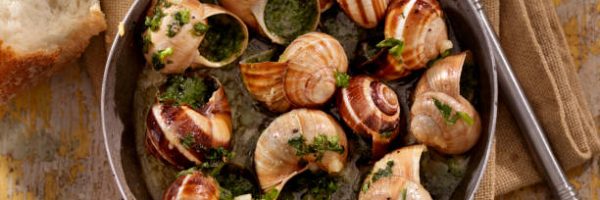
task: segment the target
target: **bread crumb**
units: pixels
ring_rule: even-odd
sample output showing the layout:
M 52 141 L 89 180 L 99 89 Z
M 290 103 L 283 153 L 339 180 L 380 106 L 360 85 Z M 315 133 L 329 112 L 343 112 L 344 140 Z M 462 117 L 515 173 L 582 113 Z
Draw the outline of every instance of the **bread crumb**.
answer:
M 118 32 L 119 36 L 122 36 L 120 37 L 124 36 L 125 33 L 124 24 L 123 22 L 120 22 L 118 26 Z

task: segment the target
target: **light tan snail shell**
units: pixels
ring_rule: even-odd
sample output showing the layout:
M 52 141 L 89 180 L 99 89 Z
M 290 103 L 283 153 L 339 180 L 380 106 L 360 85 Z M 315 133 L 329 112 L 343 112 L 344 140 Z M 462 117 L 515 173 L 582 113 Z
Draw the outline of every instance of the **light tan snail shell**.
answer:
M 422 200 L 433 199 L 420 183 L 419 168 L 421 155 L 427 148 L 423 145 L 413 145 L 396 150 L 386 155 L 381 159 L 375 163 L 372 170 L 363 182 L 363 185 L 359 194 L 359 200 L 376 200 L 399 199 L 403 199 L 405 193 L 405 199 L 416 200 Z M 391 173 L 375 178 L 374 176 L 379 170 L 391 170 Z
M 147 61 L 162 73 L 168 74 L 183 73 L 188 67 L 222 67 L 236 60 L 245 50 L 247 46 L 249 37 L 247 28 L 241 19 L 220 7 L 213 5 L 200 3 L 196 0 L 182 0 L 175 3 L 172 1 L 165 1 L 169 3 L 168 8 L 161 5 L 154 5 L 160 7 L 164 15 L 160 20 L 160 25 L 156 31 L 148 29 L 144 34 L 145 42 L 148 42 L 145 57 Z M 216 60 L 203 55 L 210 50 L 202 49 L 202 42 L 209 42 L 212 38 L 205 38 L 206 33 L 202 34 L 194 34 L 194 24 L 201 23 L 208 26 L 210 32 L 211 22 L 210 18 L 223 16 L 237 25 L 242 35 L 239 39 L 239 45 L 230 51 L 233 52 L 220 60 Z M 175 18 L 175 14 L 181 11 L 190 11 L 189 22 L 181 26 L 173 37 L 168 35 L 169 26 L 178 21 Z M 153 56 L 158 53 L 171 48 L 172 54 L 166 57 L 162 66 L 158 67 L 154 64 Z M 155 9 L 150 9 L 153 13 Z M 230 40 L 233 38 L 226 38 Z M 225 18 L 219 18 L 220 20 Z
M 295 36 L 287 36 L 281 33 L 274 31 L 270 28 L 266 18 L 271 15 L 266 10 L 267 5 L 268 7 L 269 0 L 219 0 L 220 5 L 239 16 L 247 25 L 253 28 L 261 34 L 269 38 L 273 42 L 279 44 L 285 44 L 295 39 Z M 309 8 L 315 10 L 312 16 L 303 16 L 302 18 L 313 20 L 307 20 L 308 23 L 294 28 L 297 32 L 303 29 L 307 32 L 316 30 L 320 19 L 321 8 L 325 9 L 331 6 L 330 0 L 326 0 L 322 2 L 318 0 L 296 0 L 298 4 L 302 4 L 300 8 Z M 294 10 L 277 10 L 278 12 L 289 13 L 299 12 Z M 281 21 L 281 23 L 289 24 L 289 21 Z M 294 30 L 285 30 L 286 33 Z M 304 34 L 299 32 L 295 34 L 301 35 Z
M 217 181 L 212 177 L 204 175 L 201 171 L 197 171 L 178 177 L 167 189 L 163 195 L 163 200 L 193 200 L 191 199 L 199 200 L 219 200 L 220 195 L 219 190 L 219 185 Z
M 245 86 L 253 96 L 257 100 L 265 104 L 271 110 L 277 112 L 284 112 L 292 108 L 307 107 L 317 107 L 327 102 L 334 94 L 336 89 L 334 72 L 346 72 L 348 67 L 348 61 L 343 48 L 337 40 L 330 36 L 324 33 L 312 32 L 299 37 L 291 43 L 280 57 L 278 62 L 246 63 L 244 62 L 240 63 L 241 72 Z
M 453 46 L 452 42 L 448 39 L 447 28 L 443 17 L 443 13 L 439 4 L 436 0 L 409 0 L 405 1 L 393 1 L 389 7 L 384 30 L 385 38 L 392 38 L 403 41 L 404 45 L 400 60 L 389 53 L 378 58 L 378 64 L 375 75 L 386 80 L 394 80 L 405 76 L 416 70 L 424 68 L 430 60 L 434 59 Z
M 296 109 L 282 115 L 275 119 L 263 132 L 258 140 L 254 155 L 255 170 L 262 189 L 266 191 L 273 189 L 281 190 L 287 181 L 296 175 L 308 169 L 319 169 L 331 174 L 339 173 L 345 166 L 347 155 L 347 142 L 345 134 L 342 129 L 332 117 L 323 112 L 318 110 Z M 328 138 L 336 138 L 338 144 L 344 149 L 343 152 L 325 151 L 319 160 L 314 154 L 296 155 L 297 151 L 288 143 L 294 138 L 303 137 L 305 140 L 305 144 L 312 144 L 317 136 L 324 136 Z
M 377 159 L 384 155 L 387 151 L 389 144 L 398 136 L 400 128 L 399 122 L 400 110 L 400 105 L 396 93 L 389 87 L 383 83 L 367 76 L 360 75 L 351 78 L 348 87 L 342 89 L 338 96 L 337 103 L 340 115 L 346 124 L 355 132 L 365 137 L 372 139 L 372 150 L 373 158 Z
M 197 108 L 187 105 L 172 105 L 168 103 L 162 103 L 158 101 L 151 107 L 147 117 L 146 146 L 150 153 L 163 161 L 181 169 L 195 165 L 199 165 L 204 161 L 206 152 L 213 148 L 229 148 L 232 134 L 232 130 L 231 111 L 223 88 L 218 80 L 207 75 L 203 80 L 211 81 L 215 90 L 205 104 Z M 188 140 L 186 145 L 184 140 Z
M 460 76 L 467 52 L 456 55 L 447 57 L 435 63 L 420 79 L 416 89 L 414 102 L 411 108 L 410 131 L 418 141 L 434 148 L 442 153 L 451 154 L 460 154 L 466 152 L 474 146 L 480 136 L 481 130 L 481 121 L 478 113 L 468 100 L 460 95 Z M 451 107 L 451 115 L 461 112 L 465 113 L 474 121 L 471 125 L 464 120 L 459 119 L 453 124 L 448 124 L 446 119 L 442 115 L 440 110 L 435 104 L 436 100 Z
M 337 0 L 340 6 L 349 17 L 356 23 L 360 26 L 364 28 L 375 28 L 385 15 L 390 0 Z

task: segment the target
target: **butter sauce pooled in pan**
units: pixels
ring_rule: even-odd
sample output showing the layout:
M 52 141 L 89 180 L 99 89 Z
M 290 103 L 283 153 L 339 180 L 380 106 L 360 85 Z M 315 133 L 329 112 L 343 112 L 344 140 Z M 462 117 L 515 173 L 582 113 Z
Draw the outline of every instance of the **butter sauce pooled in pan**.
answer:
M 421 170 L 435 168 L 427 165 L 449 166 L 430 155 L 447 158 L 451 155 L 467 160 L 463 155 L 477 143 L 481 130 L 481 120 L 473 105 L 460 94 L 462 68 L 468 53 L 449 56 L 453 44 L 449 40 L 441 8 L 436 0 L 235 0 L 214 0 L 217 5 L 201 3 L 195 0 L 159 0 L 149 12 L 143 37 L 145 58 L 156 75 L 164 79 L 146 116 L 145 147 L 151 155 L 178 170 L 189 168 L 180 174 L 163 193 L 163 199 L 366 199 L 431 199 L 437 195 L 437 189 L 428 191 L 432 187 L 429 172 Z M 316 32 L 323 11 L 328 9 L 351 24 L 353 20 L 365 35 L 361 40 L 377 38 L 373 31 L 383 32 L 384 39 L 379 38 L 378 51 L 367 63 L 355 63 L 356 70 L 348 69 L 353 56 L 335 37 L 341 34 Z M 253 53 L 246 53 L 237 66 L 229 65 L 243 55 L 250 40 L 246 24 L 274 43 Z M 407 83 L 420 77 L 407 75 L 430 66 L 420 78 L 411 98 L 405 98 L 410 89 L 402 90 L 394 80 L 407 77 Z M 256 129 L 248 129 L 235 118 L 248 114 L 243 112 L 260 112 L 264 121 L 252 122 Z M 233 96 L 231 108 L 225 92 L 241 88 L 242 92 L 233 93 L 245 97 Z M 239 98 L 251 98 L 256 102 L 240 102 L 251 109 L 241 109 Z M 301 180 L 308 172 L 315 180 Z M 451 192 L 457 182 L 443 187 Z M 202 66 L 222 69 L 195 69 Z M 254 38 L 251 43 L 265 44 Z M 385 17 L 385 24 L 378 26 Z M 248 158 L 249 163 L 239 162 Z M 299 184 L 301 192 L 295 190 Z

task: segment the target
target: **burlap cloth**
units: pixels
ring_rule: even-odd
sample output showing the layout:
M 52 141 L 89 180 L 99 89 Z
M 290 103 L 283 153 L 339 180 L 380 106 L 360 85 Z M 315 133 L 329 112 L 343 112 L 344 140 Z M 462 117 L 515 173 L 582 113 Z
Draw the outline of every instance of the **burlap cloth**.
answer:
M 569 53 L 564 35 L 551 0 L 482 0 L 489 19 L 498 33 L 504 49 L 522 86 L 542 125 L 563 168 L 569 169 L 582 164 L 600 150 L 600 140 L 592 117 L 582 92 L 572 59 Z M 476 197 L 480 199 L 489 199 L 516 189 L 542 181 L 533 163 L 518 128 L 500 96 L 498 119 L 495 138 L 495 148 L 489 161 L 487 170 Z M 129 0 L 102 0 L 102 7 L 107 17 L 108 27 L 106 34 L 106 46 L 93 41 L 92 45 L 105 46 L 107 52 L 117 30 L 118 24 L 133 1 Z M 103 70 L 98 68 L 101 64 L 90 65 L 89 71 L 95 86 L 100 86 Z M 90 49 L 97 58 L 98 48 L 91 46 Z

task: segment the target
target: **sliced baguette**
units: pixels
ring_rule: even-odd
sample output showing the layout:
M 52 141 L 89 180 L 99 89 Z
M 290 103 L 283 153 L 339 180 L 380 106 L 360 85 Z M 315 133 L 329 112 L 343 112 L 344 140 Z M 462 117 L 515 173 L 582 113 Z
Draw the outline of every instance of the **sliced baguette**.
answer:
M 29 86 L 33 85 L 39 80 L 50 75 L 66 63 L 77 59 L 85 49 L 91 37 L 106 29 L 106 23 L 98 0 L 1 0 L 0 5 L 0 104 L 7 101 L 18 92 Z

